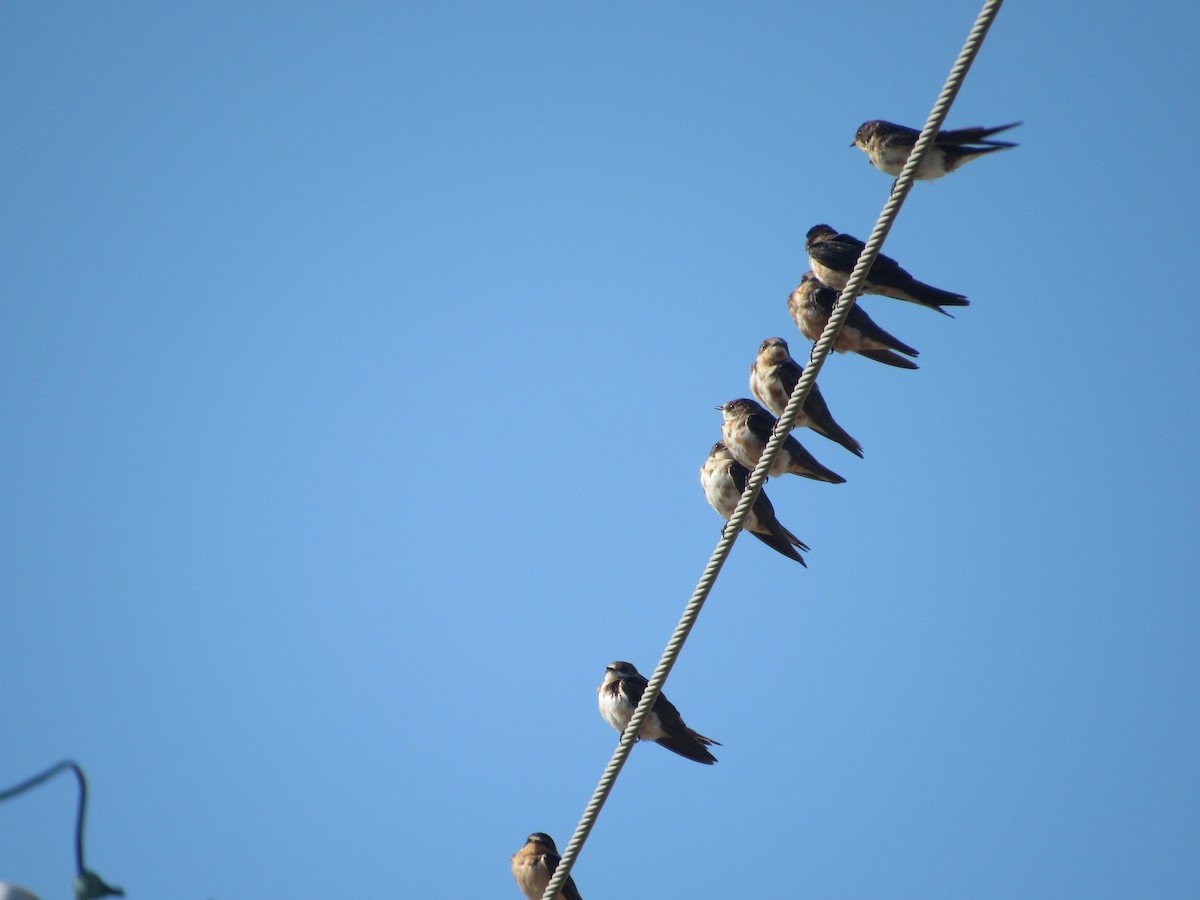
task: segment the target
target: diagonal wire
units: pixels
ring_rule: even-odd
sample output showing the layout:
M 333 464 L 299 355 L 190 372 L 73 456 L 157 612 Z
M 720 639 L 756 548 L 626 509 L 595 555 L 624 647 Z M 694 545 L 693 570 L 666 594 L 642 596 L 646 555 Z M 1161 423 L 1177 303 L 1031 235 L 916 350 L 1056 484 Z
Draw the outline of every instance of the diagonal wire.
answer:
M 633 714 L 547 886 L 542 900 L 555 900 L 566 879 L 636 741 L 641 726 L 661 691 L 761 488 L 814 383 L 908 193 L 917 170 L 927 154 L 1004 0 L 986 0 L 904 167 L 888 199 L 820 338 L 814 345 L 812 354 L 738 503 Z

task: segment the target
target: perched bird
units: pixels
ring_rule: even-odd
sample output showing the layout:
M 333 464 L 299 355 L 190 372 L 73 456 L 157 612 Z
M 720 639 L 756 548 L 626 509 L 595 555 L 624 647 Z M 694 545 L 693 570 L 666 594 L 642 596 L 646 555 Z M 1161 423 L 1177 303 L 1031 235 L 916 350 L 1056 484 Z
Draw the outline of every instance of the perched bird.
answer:
M 734 459 L 722 441 L 713 445 L 709 456 L 700 469 L 701 483 L 709 504 L 726 520 L 730 519 L 750 478 L 751 471 Z M 776 551 L 806 566 L 806 562 L 799 551 L 809 551 L 809 547 L 782 526 L 776 517 L 773 506 L 764 491 L 760 491 L 744 523 L 744 529 Z
M 867 275 L 862 291 L 904 300 L 933 309 L 948 315 L 942 306 L 967 306 L 970 302 L 963 295 L 942 290 L 916 280 L 894 260 L 880 253 Z M 863 242 L 847 234 L 838 233 L 827 224 L 813 226 L 807 233 L 806 248 L 812 270 L 825 285 L 840 291 L 845 287 L 864 246 Z
M 939 131 L 931 148 L 914 176 L 916 180 L 934 180 L 956 170 L 965 163 L 984 155 L 1016 146 L 1013 142 L 988 140 L 989 136 L 1022 124 L 1015 122 L 991 128 L 971 128 Z M 918 130 L 880 120 L 864 122 L 857 130 L 854 141 L 850 146 L 863 150 L 876 168 L 894 177 L 899 176 L 920 134 Z
M 778 336 L 763 340 L 756 358 L 750 369 L 750 388 L 755 397 L 776 416 L 781 416 L 804 370 L 791 356 L 787 342 Z M 806 426 L 817 433 L 841 445 L 859 457 L 863 456 L 861 445 L 834 420 L 818 387 L 814 382 L 794 427 Z
M 529 835 L 525 844 L 511 859 L 512 872 L 522 892 L 527 900 L 541 900 L 561 858 L 552 839 L 544 833 L 534 833 Z M 556 896 L 558 900 L 581 900 L 581 896 L 572 879 L 569 875 L 564 885 Z
M 752 399 L 743 398 L 730 401 L 716 409 L 724 413 L 722 433 L 725 444 L 734 459 L 751 470 L 757 465 L 778 420 Z M 790 473 L 817 480 L 836 484 L 845 483 L 844 478 L 821 464 L 789 433 L 768 474 L 771 478 Z
M 717 759 L 705 748 L 719 743 L 696 732 L 686 726 L 676 708 L 660 693 L 642 726 L 639 738 L 653 741 L 670 750 L 693 761 L 708 765 L 715 763 Z M 600 714 L 613 728 L 623 733 L 640 701 L 648 682 L 631 663 L 616 660 L 606 667 L 604 679 L 598 689 Z
M 897 353 L 915 357 L 920 354 L 917 350 L 902 342 L 876 324 L 863 309 L 861 302 L 857 302 L 851 309 L 833 346 L 835 352 L 853 352 L 881 363 L 905 369 L 918 369 L 917 365 Z M 798 286 L 788 298 L 789 313 L 804 336 L 815 343 L 825 328 L 840 293 L 825 285 L 811 272 L 805 272 Z

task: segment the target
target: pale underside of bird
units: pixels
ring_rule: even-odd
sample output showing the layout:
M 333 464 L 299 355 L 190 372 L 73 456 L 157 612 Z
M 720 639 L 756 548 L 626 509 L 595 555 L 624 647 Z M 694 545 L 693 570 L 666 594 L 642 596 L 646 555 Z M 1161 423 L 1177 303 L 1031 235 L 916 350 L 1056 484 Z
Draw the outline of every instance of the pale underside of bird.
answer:
M 728 451 L 723 442 L 716 442 L 700 471 L 701 483 L 709 504 L 727 521 L 731 518 L 750 478 L 751 471 L 736 461 Z M 745 530 L 776 551 L 806 566 L 807 564 L 799 551 L 810 549 L 778 521 L 773 506 L 764 491 L 760 491 L 743 523 Z
M 739 398 L 716 408 L 723 413 L 722 435 L 724 443 L 733 457 L 744 466 L 752 470 L 757 466 L 776 425 L 777 419 L 755 401 L 747 398 Z M 836 484 L 844 483 L 846 479 L 823 465 L 797 441 L 793 435 L 787 434 L 768 474 L 771 478 L 790 473 L 811 479 Z
M 994 127 L 978 127 L 939 131 L 914 176 L 915 180 L 932 180 L 940 178 L 977 158 L 1017 146 L 1012 142 L 991 139 L 992 135 L 1020 125 L 1020 121 Z M 864 122 L 857 131 L 854 142 L 849 146 L 863 150 L 876 168 L 894 177 L 900 175 L 920 135 L 919 130 L 881 120 Z
M 660 693 L 643 723 L 639 735 L 639 739 L 652 741 L 686 758 L 709 766 L 718 760 L 706 748 L 713 745 L 720 746 L 719 742 L 704 736 L 690 728 L 684 723 L 677 709 Z M 632 664 L 617 660 L 606 667 L 605 677 L 598 689 L 598 704 L 601 715 L 609 725 L 622 734 L 627 727 L 648 683 Z
M 920 355 L 916 349 L 904 343 L 879 326 L 866 312 L 860 298 L 851 309 L 831 349 L 840 353 L 853 353 L 896 368 L 917 369 L 918 365 L 898 354 L 915 357 Z M 815 342 L 819 339 L 827 324 L 839 296 L 839 292 L 822 283 L 812 272 L 805 272 L 798 287 L 788 297 L 788 310 L 794 322 L 805 337 Z
M 541 900 L 561 860 L 553 840 L 544 833 L 532 833 L 527 839 L 526 843 L 511 859 L 512 873 L 526 900 Z M 558 900 L 581 900 L 581 896 L 571 876 L 568 876 L 565 883 L 556 896 Z
M 774 415 L 781 418 L 791 397 L 805 369 L 791 356 L 787 342 L 778 336 L 764 339 L 750 371 L 750 388 L 755 397 Z M 793 427 L 805 427 L 839 444 L 859 457 L 863 456 L 861 445 L 836 422 L 818 385 L 813 383 Z
M 968 306 L 970 301 L 963 295 L 938 288 L 918 280 L 889 256 L 879 253 L 868 271 L 862 287 L 862 293 L 877 294 L 914 303 L 950 316 L 943 306 Z M 845 288 L 865 244 L 851 235 L 840 233 L 827 224 L 819 224 L 810 228 L 806 236 L 806 249 L 812 271 L 826 285 L 840 291 Z

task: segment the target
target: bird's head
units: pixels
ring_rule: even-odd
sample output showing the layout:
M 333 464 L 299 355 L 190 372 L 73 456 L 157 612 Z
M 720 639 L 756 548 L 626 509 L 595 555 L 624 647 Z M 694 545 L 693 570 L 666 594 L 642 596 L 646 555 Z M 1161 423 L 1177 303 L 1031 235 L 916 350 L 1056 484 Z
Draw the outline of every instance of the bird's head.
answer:
M 551 852 L 557 854 L 557 850 L 553 840 L 547 834 L 538 832 L 529 835 L 526 842 L 528 844 L 539 844 L 543 845 Z
M 764 340 L 760 346 L 758 355 L 760 360 L 771 363 L 784 361 L 790 357 L 789 347 L 786 341 L 779 337 L 771 337 Z
M 623 661 L 614 661 L 606 666 L 606 682 L 620 678 L 635 676 L 639 674 L 637 670 L 631 663 Z
M 869 143 L 876 135 L 878 128 L 881 123 L 879 120 L 874 120 L 863 123 L 857 130 L 854 141 L 850 146 L 866 150 Z
M 814 226 L 807 232 L 806 239 L 806 243 L 810 246 L 836 236 L 838 232 L 830 226 L 826 224 L 819 224 Z
M 722 411 L 726 420 L 743 416 L 749 415 L 763 411 L 762 407 L 755 401 L 747 398 L 739 398 L 741 399 L 731 400 L 722 406 L 716 408 Z

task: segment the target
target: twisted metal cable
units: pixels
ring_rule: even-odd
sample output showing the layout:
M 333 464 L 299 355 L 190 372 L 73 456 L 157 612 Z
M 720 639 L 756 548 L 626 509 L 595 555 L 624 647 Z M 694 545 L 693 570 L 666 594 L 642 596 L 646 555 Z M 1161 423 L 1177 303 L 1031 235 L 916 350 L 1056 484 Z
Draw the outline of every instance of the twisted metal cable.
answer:
M 847 317 L 911 187 L 916 173 L 932 145 L 995 17 L 1004 0 L 986 0 L 907 161 L 899 176 L 870 236 L 859 257 L 850 277 L 826 326 L 813 348 L 809 362 L 784 411 L 785 417 L 796 412 L 806 398 Z
M 721 537 L 610 760 L 544 892 L 542 900 L 555 900 L 565 881 L 625 763 L 643 723 L 657 699 L 757 497 L 771 467 L 800 412 L 899 211 L 911 187 L 916 172 L 924 160 L 1004 0 L 986 0 L 907 161 L 900 174 L 828 322 L 812 351 L 810 358 Z

